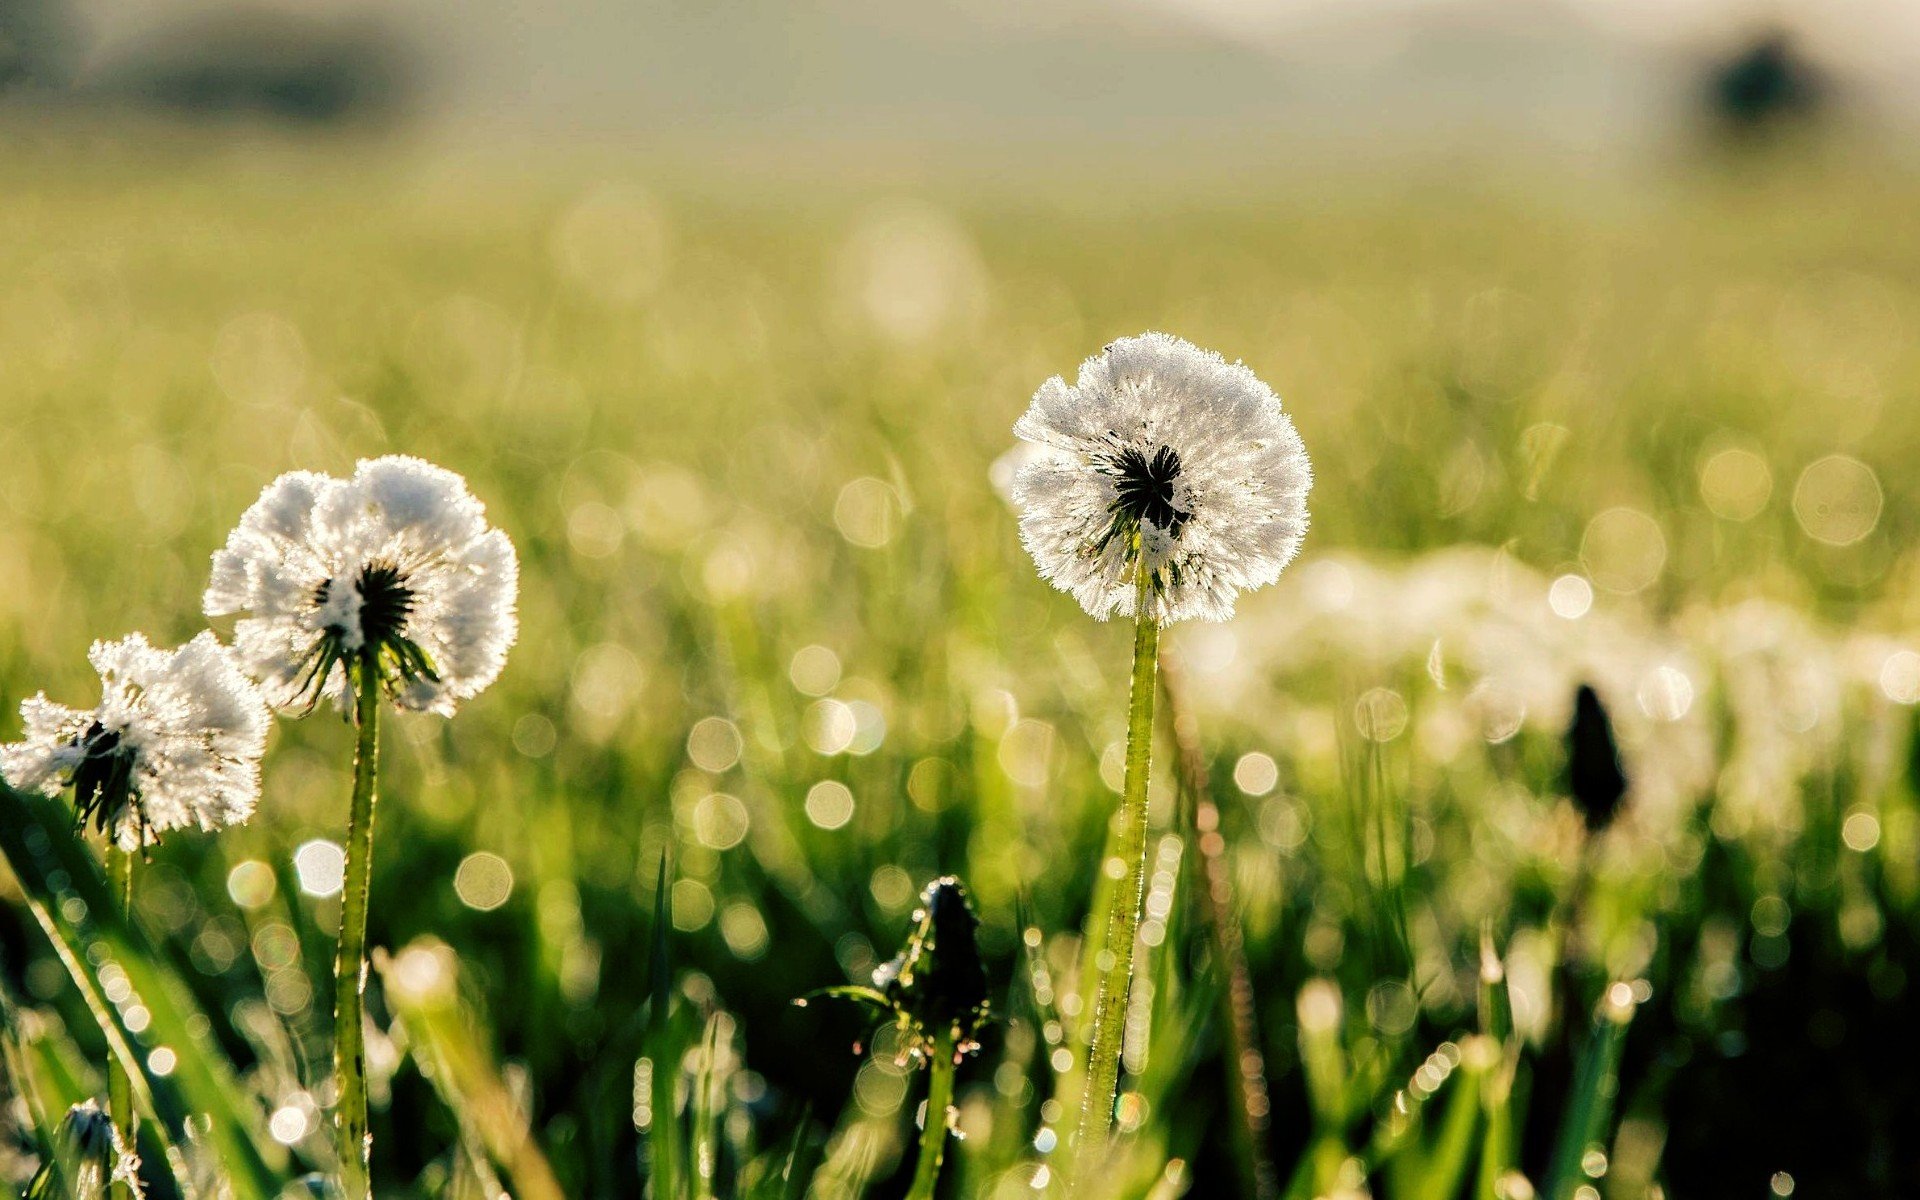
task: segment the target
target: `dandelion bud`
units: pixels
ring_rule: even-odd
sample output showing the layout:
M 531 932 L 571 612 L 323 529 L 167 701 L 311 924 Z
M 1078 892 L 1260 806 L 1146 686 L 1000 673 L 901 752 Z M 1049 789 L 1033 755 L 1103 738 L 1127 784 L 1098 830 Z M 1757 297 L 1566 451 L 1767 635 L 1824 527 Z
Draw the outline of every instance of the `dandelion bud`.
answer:
M 911 1052 L 930 1054 L 942 1034 L 947 1035 L 959 1054 L 977 1049 L 974 1039 L 988 1015 L 985 971 L 979 956 L 975 933 L 978 924 L 963 885 L 956 877 L 946 876 L 932 881 L 923 892 L 913 934 L 900 954 L 874 972 L 874 984 L 896 1015 Z
M 27 1188 L 25 1200 L 104 1200 L 113 1181 L 124 1183 L 135 1198 L 144 1195 L 138 1180 L 138 1158 L 124 1147 L 119 1131 L 96 1100 L 90 1099 L 71 1107 L 55 1132 L 52 1158 L 42 1166 Z
M 1617 746 L 1609 716 L 1597 693 L 1590 685 L 1581 684 L 1576 696 L 1574 717 L 1566 735 L 1567 753 L 1567 786 L 1590 831 L 1603 830 L 1614 818 L 1628 786 L 1620 761 Z

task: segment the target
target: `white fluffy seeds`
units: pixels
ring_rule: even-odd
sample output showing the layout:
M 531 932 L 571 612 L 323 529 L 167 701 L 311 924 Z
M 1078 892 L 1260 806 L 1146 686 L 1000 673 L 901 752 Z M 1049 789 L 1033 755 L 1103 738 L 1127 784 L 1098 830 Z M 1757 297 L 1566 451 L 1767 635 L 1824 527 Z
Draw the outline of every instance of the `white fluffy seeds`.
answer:
M 210 632 L 173 651 L 153 648 L 141 634 L 92 645 L 89 656 L 103 683 L 100 704 L 88 712 L 52 703 L 42 693 L 22 703 L 25 740 L 0 748 L 0 771 L 14 788 L 54 795 L 73 785 L 83 819 L 90 819 L 124 848 L 135 850 L 166 830 L 195 826 L 209 831 L 247 820 L 260 798 L 259 763 L 270 718 L 260 693 Z
M 326 695 L 342 706 L 350 704 L 349 663 L 371 659 L 396 704 L 444 715 L 494 682 L 517 635 L 517 558 L 506 534 L 487 525 L 484 508 L 459 475 L 409 456 L 363 460 L 348 481 L 310 472 L 291 472 L 269 484 L 213 559 L 212 577 L 203 601 L 207 615 L 245 614 L 235 627 L 236 653 L 278 709 L 299 709 Z
M 1018 471 L 1013 487 L 1023 541 L 1044 578 L 1070 593 L 1096 618 L 1134 615 L 1137 570 L 1143 554 L 1151 577 L 1151 615 L 1161 624 L 1186 619 L 1223 620 L 1231 616 L 1238 593 L 1273 583 L 1297 551 L 1307 529 L 1311 468 L 1303 446 L 1278 397 L 1249 370 L 1168 334 L 1150 333 L 1118 340 L 1084 363 L 1074 385 L 1056 377 L 1043 384 L 1013 432 L 1041 452 Z

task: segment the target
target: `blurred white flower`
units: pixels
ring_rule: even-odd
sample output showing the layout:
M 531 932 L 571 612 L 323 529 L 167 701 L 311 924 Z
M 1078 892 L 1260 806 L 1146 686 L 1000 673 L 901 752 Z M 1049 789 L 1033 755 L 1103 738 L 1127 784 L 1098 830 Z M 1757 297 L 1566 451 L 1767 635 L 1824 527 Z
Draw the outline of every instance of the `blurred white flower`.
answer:
M 42 693 L 22 703 L 25 741 L 0 747 L 0 771 L 14 788 L 54 795 L 72 786 L 78 816 L 130 851 L 156 841 L 158 832 L 191 826 L 210 831 L 248 819 L 260 794 L 259 763 L 270 718 L 261 694 L 211 632 L 202 634 L 178 650 L 157 650 L 140 634 L 92 645 L 89 656 L 103 683 L 99 706 L 86 712 L 51 703 Z
M 1163 623 L 1191 618 L 1221 621 L 1231 616 L 1238 593 L 1273 583 L 1295 554 L 1307 529 L 1311 467 L 1298 434 L 1275 394 L 1248 369 L 1168 334 L 1150 333 L 1118 340 L 1084 363 L 1073 386 L 1057 376 L 1043 384 L 1013 432 L 1043 449 L 1040 458 L 1021 467 L 1013 483 L 1023 542 L 1044 577 L 1072 595 L 1096 618 L 1134 615 L 1136 566 L 1143 553 L 1152 578 L 1152 617 Z
M 476 695 L 495 680 L 516 637 L 517 559 L 509 538 L 486 523 L 484 509 L 459 475 L 412 457 L 389 456 L 360 462 L 350 481 L 310 472 L 291 472 L 270 483 L 214 557 L 203 606 L 209 616 L 244 613 L 235 630 L 235 651 L 278 709 L 309 709 L 324 695 L 350 708 L 353 678 L 364 666 L 376 670 L 389 695 L 401 707 L 450 715 L 458 702 Z

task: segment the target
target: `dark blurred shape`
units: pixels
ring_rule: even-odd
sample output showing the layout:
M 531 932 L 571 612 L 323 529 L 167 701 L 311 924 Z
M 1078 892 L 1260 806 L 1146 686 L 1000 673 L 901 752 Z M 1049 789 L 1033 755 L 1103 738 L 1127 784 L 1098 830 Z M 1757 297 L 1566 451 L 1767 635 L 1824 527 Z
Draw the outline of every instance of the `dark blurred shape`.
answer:
M 1793 119 L 1807 117 L 1821 109 L 1829 93 L 1822 73 L 1801 54 L 1791 36 L 1782 30 L 1764 32 L 1712 69 L 1707 98 L 1711 109 L 1723 126 L 1742 135 L 1768 130 Z
M 899 956 L 875 970 L 874 984 L 897 1014 L 903 1031 L 921 1051 L 931 1053 L 940 1035 L 948 1036 L 963 1054 L 971 1051 L 988 1011 L 986 979 L 975 936 L 978 920 L 971 908 L 964 885 L 954 876 L 944 876 L 926 885 L 913 934 Z
M 1622 769 L 1610 718 L 1596 691 L 1583 683 L 1576 694 L 1574 715 L 1566 735 L 1567 751 L 1567 786 L 1590 831 L 1597 831 L 1606 827 L 1616 815 L 1628 783 Z
M 254 11 L 205 15 L 182 22 L 122 55 L 101 78 L 104 89 L 193 115 L 252 114 L 310 123 L 390 116 L 405 106 L 416 75 L 413 59 L 392 30 L 374 18 L 323 19 L 282 12 Z
M 53 87 L 65 83 L 69 77 L 74 43 L 75 25 L 67 6 L 60 0 L 0 0 L 0 91 L 27 86 Z

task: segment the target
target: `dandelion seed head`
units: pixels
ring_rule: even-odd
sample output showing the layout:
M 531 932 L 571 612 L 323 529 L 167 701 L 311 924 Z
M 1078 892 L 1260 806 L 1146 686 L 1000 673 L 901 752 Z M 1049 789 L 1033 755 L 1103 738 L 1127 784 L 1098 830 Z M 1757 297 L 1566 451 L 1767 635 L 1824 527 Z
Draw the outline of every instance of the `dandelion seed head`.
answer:
M 1043 384 L 1013 432 L 1039 450 L 1015 472 L 1011 493 L 1020 514 L 1021 538 L 1044 578 L 1071 594 L 1096 618 L 1134 615 L 1137 567 L 1144 558 L 1152 584 L 1152 617 L 1163 623 L 1186 619 L 1223 620 L 1231 616 L 1239 593 L 1273 583 L 1296 553 L 1307 528 L 1311 469 L 1303 445 L 1279 400 L 1249 369 L 1168 334 L 1150 333 L 1118 340 L 1083 365 L 1073 385 L 1056 376 Z
M 21 703 L 25 739 L 0 748 L 0 772 L 14 788 L 56 796 L 71 786 L 78 816 L 130 851 L 154 843 L 164 831 L 191 826 L 210 831 L 247 820 L 260 797 L 259 766 L 270 717 L 260 693 L 210 632 L 174 650 L 157 649 L 138 632 L 120 640 L 95 642 L 88 657 L 101 679 L 101 700 L 92 710 L 75 710 L 37 695 Z
M 236 653 L 276 708 L 297 711 L 326 696 L 344 708 L 350 703 L 352 673 L 361 662 L 375 664 L 390 695 L 401 707 L 446 715 L 494 682 L 517 635 L 517 557 L 504 533 L 487 525 L 484 508 L 459 475 L 409 456 L 363 460 L 346 481 L 311 472 L 291 472 L 270 483 L 215 556 L 203 604 L 208 616 L 243 614 L 235 628 Z

